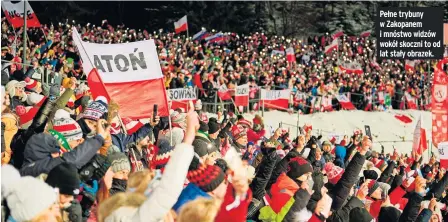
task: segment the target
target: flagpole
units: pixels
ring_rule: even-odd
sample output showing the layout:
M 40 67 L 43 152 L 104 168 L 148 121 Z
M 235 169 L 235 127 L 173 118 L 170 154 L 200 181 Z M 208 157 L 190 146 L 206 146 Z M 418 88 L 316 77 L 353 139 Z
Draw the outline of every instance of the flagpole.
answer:
M 27 38 L 27 5 L 25 0 L 24 1 L 24 7 L 23 22 L 24 20 L 23 27 L 23 45 L 23 49 L 22 51 L 23 55 L 23 59 L 22 59 L 24 64 L 26 64 L 26 58 L 27 44 L 26 46 Z M 26 70 L 25 67 L 27 66 L 23 66 L 23 70 L 24 74 Z

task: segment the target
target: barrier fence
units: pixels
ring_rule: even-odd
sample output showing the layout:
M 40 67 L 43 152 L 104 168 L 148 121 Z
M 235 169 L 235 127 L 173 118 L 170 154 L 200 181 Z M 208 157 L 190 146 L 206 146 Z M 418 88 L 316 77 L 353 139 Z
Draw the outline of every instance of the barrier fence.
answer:
M 406 92 L 390 95 L 384 91 L 377 91 L 372 94 L 346 93 L 339 93 L 338 95 L 345 95 L 356 108 L 357 110 L 374 111 L 383 111 L 387 109 L 404 110 L 408 109 L 429 110 L 431 98 L 429 93 L 418 98 Z M 344 109 L 336 98 L 335 94 L 330 94 L 322 96 L 314 96 L 301 92 L 293 92 L 289 101 L 289 112 L 297 112 L 299 111 L 305 114 L 320 112 L 330 112 L 330 110 L 339 110 Z M 219 98 L 217 89 L 212 90 L 200 89 L 196 88 L 196 92 L 199 99 L 201 99 L 205 111 L 216 113 L 220 109 L 225 109 L 239 114 L 240 112 L 232 100 L 223 101 Z M 261 101 L 261 95 L 260 91 L 261 87 L 260 86 L 249 100 L 249 105 L 244 108 L 243 112 L 262 111 L 262 115 L 266 109 Z M 323 104 L 323 98 L 331 99 L 331 104 Z M 203 90 L 207 96 L 204 95 Z

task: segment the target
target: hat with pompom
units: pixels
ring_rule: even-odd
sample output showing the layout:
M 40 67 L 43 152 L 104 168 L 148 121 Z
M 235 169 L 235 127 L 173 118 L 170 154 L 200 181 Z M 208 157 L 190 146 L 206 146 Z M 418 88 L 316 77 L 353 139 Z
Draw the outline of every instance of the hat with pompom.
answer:
M 83 118 L 96 121 L 101 118 L 108 119 L 103 117 L 108 111 L 108 103 L 106 98 L 102 96 L 98 96 L 95 101 L 91 102 L 83 113 Z
M 20 105 L 18 106 L 17 106 L 15 110 L 20 119 L 20 127 L 23 129 L 28 129 L 28 128 L 32 123 L 33 119 L 36 115 L 38 111 L 38 109 L 34 107 L 30 106 L 25 107 Z

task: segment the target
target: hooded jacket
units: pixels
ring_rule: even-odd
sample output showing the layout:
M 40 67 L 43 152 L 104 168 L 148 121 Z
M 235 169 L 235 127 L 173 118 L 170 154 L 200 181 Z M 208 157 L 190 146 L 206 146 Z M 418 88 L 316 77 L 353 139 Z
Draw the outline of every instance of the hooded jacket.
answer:
M 283 221 L 287 222 L 290 221 L 294 221 L 295 215 L 303 209 L 305 209 L 308 202 L 310 198 L 310 194 L 306 190 L 302 189 L 290 178 L 283 172 L 279 177 L 276 183 L 272 186 L 271 191 L 271 199 L 268 206 L 261 208 L 259 218 L 262 221 L 267 221 L 271 222 L 274 221 L 279 222 Z
M 75 164 L 78 169 L 79 169 L 91 160 L 104 143 L 104 139 L 98 135 L 90 139 L 88 139 L 71 151 L 62 155 L 61 157 L 52 158 L 50 154 L 59 152 L 59 145 L 56 139 L 49 134 L 44 133 L 40 133 L 31 137 L 26 144 L 24 154 L 24 162 L 20 172 L 22 176 L 31 176 L 36 177 L 43 173 L 47 174 L 56 166 L 64 162 Z

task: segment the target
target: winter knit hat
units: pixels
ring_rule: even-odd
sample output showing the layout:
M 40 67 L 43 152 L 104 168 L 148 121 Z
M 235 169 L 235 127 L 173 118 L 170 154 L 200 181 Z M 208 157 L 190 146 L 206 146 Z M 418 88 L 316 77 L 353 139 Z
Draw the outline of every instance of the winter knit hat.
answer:
M 313 169 L 310 163 L 303 158 L 301 157 L 295 157 L 291 159 L 290 160 L 288 164 L 287 176 L 293 179 L 295 179 L 307 173 L 309 173 L 313 171 Z
M 34 118 L 38 111 L 38 109 L 30 106 L 26 107 L 20 105 L 18 106 L 17 106 L 15 110 L 17 115 L 20 117 L 20 125 L 21 129 L 28 129 L 28 128 L 31 124 Z
M 192 183 L 196 185 L 200 188 L 205 192 L 210 192 L 214 190 L 224 181 L 225 177 L 225 175 L 221 168 L 215 165 L 203 165 L 198 168 L 199 169 L 193 170 L 189 170 L 187 175 L 187 179 Z
M 35 92 L 41 85 L 41 83 L 35 80 L 28 77 L 25 80 L 26 86 L 24 87 L 28 90 L 33 91 Z
M 220 127 L 219 123 L 218 123 L 215 121 L 211 121 L 211 118 L 208 124 L 208 128 L 209 128 L 208 132 L 209 134 L 213 134 L 219 131 L 220 129 Z
M 174 126 L 178 126 L 184 130 L 186 129 L 186 115 L 185 113 L 181 113 L 176 111 L 172 111 L 170 115 L 171 122 Z
M 202 157 L 208 154 L 210 154 L 214 152 L 217 152 L 218 150 L 212 142 L 204 140 L 205 139 L 195 139 L 192 144 L 194 148 L 195 153 L 199 155 L 199 157 Z
M 238 125 L 234 125 L 231 130 L 232 134 L 232 135 L 234 138 L 236 140 L 247 135 L 247 132 L 246 131 L 242 126 Z
M 239 120 L 237 123 L 238 125 L 242 125 L 247 127 L 248 128 L 252 128 L 252 123 L 249 121 L 243 118 L 244 119 Z
M 377 181 L 375 180 L 370 180 L 368 184 L 368 196 L 372 195 L 376 190 L 378 187 L 379 189 L 379 185 Z
M 364 169 L 363 174 L 366 180 L 367 179 L 376 180 L 378 179 L 378 175 L 376 171 L 374 170 L 365 170 Z
M 155 155 L 155 160 L 153 161 L 156 169 L 160 169 L 163 170 L 165 166 L 168 162 L 171 156 L 173 151 L 174 151 L 174 147 L 170 146 L 170 142 L 166 139 L 159 138 L 157 142 L 157 147 L 159 148 L 156 157 Z
M 104 97 L 100 96 L 98 97 L 97 97 L 96 101 L 91 102 L 83 113 L 83 118 L 92 120 L 96 121 L 101 118 L 102 118 L 104 114 L 108 112 L 108 106 L 107 101 Z
M 70 118 L 62 118 L 60 119 L 55 119 L 53 125 L 53 129 L 63 135 L 65 139 L 69 142 L 69 141 L 73 141 L 84 138 L 83 137 L 83 135 L 82 130 L 78 123 L 74 120 Z
M 124 125 L 128 135 L 131 135 L 138 131 L 143 125 L 144 124 L 139 121 L 133 121 L 132 119 L 125 117 L 127 118 L 122 118 L 122 121 Z
M 15 91 L 16 87 L 25 87 L 26 85 L 27 84 L 23 81 L 20 82 L 16 80 L 13 80 L 9 81 L 6 85 L 6 90 L 11 98 L 15 96 Z
M 394 207 L 391 206 L 387 207 L 381 207 L 378 218 L 378 222 L 386 222 L 395 221 L 399 221 L 400 215 L 401 217 L 401 212 L 397 209 Z
M 12 218 L 16 221 L 30 221 L 44 211 L 56 203 L 57 198 L 57 194 L 53 188 L 44 182 L 36 178 L 28 176 L 21 178 L 19 172 L 11 165 L 3 165 L 1 171 L 2 181 L 1 179 L 2 187 L 2 198 L 6 199 Z
M 374 162 L 374 166 L 380 170 L 383 171 L 387 166 L 388 165 L 384 160 L 380 159 L 376 159 Z
M 338 182 L 341 178 L 344 172 L 344 169 L 340 167 L 336 166 L 331 162 L 329 162 L 325 164 L 324 168 L 329 181 L 331 183 L 334 185 L 338 183 Z
M 75 165 L 70 163 L 61 163 L 50 171 L 45 182 L 49 185 L 55 188 L 59 188 L 59 193 L 67 195 L 79 195 L 79 189 L 81 181 L 78 174 L 78 171 Z
M 114 153 L 108 156 L 108 160 L 111 164 L 111 168 L 114 173 L 125 170 L 130 171 L 131 171 L 131 167 L 129 159 L 124 153 Z
M 31 106 L 35 106 L 40 107 L 44 102 L 46 98 L 42 95 L 35 93 L 30 93 L 27 97 L 27 104 Z

